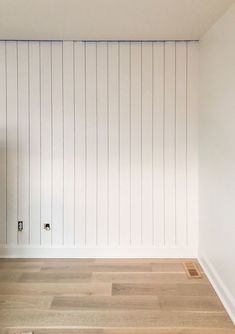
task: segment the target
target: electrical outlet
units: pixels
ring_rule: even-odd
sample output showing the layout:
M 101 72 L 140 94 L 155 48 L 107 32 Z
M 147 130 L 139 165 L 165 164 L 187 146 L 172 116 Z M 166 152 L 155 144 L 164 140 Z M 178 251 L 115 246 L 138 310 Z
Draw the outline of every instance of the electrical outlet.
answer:
M 44 229 L 47 231 L 50 231 L 51 229 L 51 227 L 49 223 L 45 223 L 44 225 Z
M 18 221 L 18 231 L 21 232 L 23 231 L 23 221 Z

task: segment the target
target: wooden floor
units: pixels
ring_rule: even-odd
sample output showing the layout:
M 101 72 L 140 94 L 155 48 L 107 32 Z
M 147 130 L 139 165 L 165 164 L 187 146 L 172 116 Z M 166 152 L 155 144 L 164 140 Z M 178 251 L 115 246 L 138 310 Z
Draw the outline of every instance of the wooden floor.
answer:
M 96 260 L 54 259 L 24 260 L 20 259 L 6 260 L 1 259 L 0 264 L 0 315 L 1 333 L 16 334 L 22 333 L 47 334 L 155 334 L 226 334 L 235 333 L 235 328 L 208 280 L 203 273 L 203 279 L 189 279 L 184 270 L 182 260 Z

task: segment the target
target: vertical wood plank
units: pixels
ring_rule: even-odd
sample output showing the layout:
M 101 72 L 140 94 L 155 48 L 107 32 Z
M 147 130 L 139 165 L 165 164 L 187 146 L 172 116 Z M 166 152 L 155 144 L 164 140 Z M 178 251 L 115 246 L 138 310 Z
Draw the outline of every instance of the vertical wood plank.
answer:
M 96 148 L 97 140 L 97 127 L 96 84 L 96 43 L 92 42 L 86 43 L 86 113 L 87 117 L 86 132 L 87 148 L 86 146 L 87 154 L 87 167 L 86 184 L 87 188 L 86 193 L 86 242 L 88 246 L 92 246 L 96 245 L 97 239 L 96 235 L 97 213 L 97 146 Z
M 20 42 L 0 42 L 0 154 L 1 158 L 0 165 L 0 223 L 2 227 L 0 243 L 19 244 L 60 246 L 105 247 L 182 247 L 197 248 L 197 208 L 197 79 L 198 44 L 193 42 L 141 42 L 124 43 L 120 42 L 39 42 Z M 17 220 L 24 220 L 24 231 L 17 234 Z M 47 222 L 52 222 L 52 232 L 45 232 L 42 225 Z
M 130 43 L 120 43 L 120 243 L 122 246 L 126 246 L 130 245 L 130 232 L 131 228 L 130 223 L 130 157 L 130 143 L 131 145 L 130 136 L 130 69 Z
M 29 244 L 29 143 L 29 84 L 28 80 L 29 76 L 28 69 L 28 50 L 28 42 L 18 42 L 18 219 L 23 221 L 24 226 L 23 231 L 18 233 L 18 240 L 19 244 Z
M 152 43 L 148 42 L 143 42 L 142 45 L 142 155 L 141 159 L 142 167 L 142 241 L 143 245 L 148 246 L 153 245 L 153 214 L 152 207 L 153 203 L 152 201 L 153 187 L 152 183 L 153 181 L 152 177 L 153 173 L 152 146 L 152 115 L 153 111 L 152 100 Z
M 62 245 L 64 241 L 63 232 L 63 212 L 64 208 L 63 197 L 63 93 L 62 86 L 63 88 L 62 80 L 63 76 L 62 69 L 62 61 L 63 55 L 62 46 L 62 42 L 53 42 L 52 45 L 52 225 L 53 229 L 52 238 L 52 245 Z
M 18 160 L 17 144 L 18 124 L 18 103 L 17 80 L 17 42 L 6 42 L 7 68 L 7 135 L 7 244 L 16 244 L 17 242 L 17 197 L 17 174 Z
M 107 214 L 108 206 L 107 208 L 108 185 L 108 134 L 107 95 L 107 42 L 97 43 L 97 104 L 98 140 L 97 144 L 98 152 L 97 151 L 98 157 L 98 169 L 97 174 L 98 178 L 97 182 L 98 186 L 97 192 L 98 196 L 97 206 L 98 204 L 97 227 L 97 242 L 98 246 L 107 246 L 107 227 L 108 219 Z
M 6 42 L 0 40 L 0 228 L 1 232 L 0 237 L 0 244 L 6 244 L 6 209 L 7 209 L 6 205 L 7 177 L 7 168 L 6 147 L 6 143 L 7 135 L 6 131 L 7 113 L 6 86 Z
M 86 236 L 86 111 L 85 90 L 86 80 L 85 65 L 86 67 L 85 51 L 86 51 L 84 42 L 75 42 L 74 47 L 74 61 L 75 67 L 74 71 L 75 81 L 75 243 L 80 246 L 85 246 Z
M 154 245 L 156 246 L 163 247 L 165 238 L 164 215 L 164 196 L 165 192 L 164 185 L 164 119 L 164 96 L 165 88 L 164 90 L 165 70 L 165 46 L 164 42 L 158 42 L 153 44 L 153 204 L 154 210 L 153 214 L 154 224 Z
M 165 238 L 166 246 L 174 246 L 175 244 L 175 176 L 175 42 L 167 42 L 165 45 L 165 107 L 164 142 L 165 172 Z
M 141 177 L 141 44 L 137 42 L 133 42 L 131 45 L 131 244 L 137 247 L 141 244 Z
M 51 63 L 51 42 L 40 42 L 41 70 L 41 85 L 40 89 L 41 93 L 41 245 L 51 245 L 51 237 L 52 231 L 47 231 L 43 228 L 45 223 L 51 223 L 52 193 L 52 164 L 51 153 L 52 149 L 51 140 L 52 133 L 51 128 L 52 125 L 51 120 Z
M 108 98 L 109 106 L 108 104 L 109 116 L 109 244 L 114 247 L 119 244 L 119 176 L 119 46 L 117 42 L 113 42 L 108 45 L 108 79 L 109 89 L 108 87 L 109 94 Z
M 39 56 L 40 52 L 39 47 L 39 42 L 29 42 L 29 90 L 30 94 L 29 98 L 30 120 L 30 172 L 29 170 L 30 178 L 30 244 L 34 245 L 38 245 L 41 241 L 41 223 L 40 210 L 41 206 L 40 199 L 40 187 L 41 175 L 40 164 L 41 142 L 40 136 L 41 124 L 40 115 L 41 111 L 40 96 L 40 60 Z
M 186 42 L 181 42 L 176 44 L 176 242 L 177 246 L 184 247 L 186 246 L 186 233 L 187 229 L 186 210 L 187 197 L 186 190 L 186 135 L 187 131 L 186 122 Z
M 195 248 L 197 247 L 198 239 L 198 134 L 197 130 L 198 126 L 198 116 L 197 112 L 198 108 L 198 60 L 199 59 L 198 52 L 198 43 L 192 42 L 188 42 L 187 48 L 187 216 L 188 224 L 187 239 L 187 243 L 190 247 Z
M 74 244 L 74 86 L 73 51 L 73 42 L 65 41 L 67 42 L 63 42 L 63 85 L 64 107 L 64 241 L 65 245 L 69 245 Z

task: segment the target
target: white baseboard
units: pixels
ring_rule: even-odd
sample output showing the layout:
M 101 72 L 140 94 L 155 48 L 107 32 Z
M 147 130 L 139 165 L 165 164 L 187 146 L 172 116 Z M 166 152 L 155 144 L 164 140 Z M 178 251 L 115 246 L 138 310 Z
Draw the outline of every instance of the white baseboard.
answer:
M 150 248 L 144 247 L 114 247 L 116 248 L 106 247 L 103 248 L 99 247 L 88 247 L 84 248 L 80 247 L 62 246 L 55 247 L 41 246 L 33 246 L 11 245 L 13 246 L 0 245 L 0 258 L 197 258 L 197 250 L 190 248 L 158 248 L 154 247 Z
M 234 324 L 235 324 L 235 300 L 234 298 L 228 290 L 226 286 L 218 273 L 212 264 L 207 258 L 203 256 L 199 256 L 198 260 L 212 285 L 224 306 L 226 310 Z

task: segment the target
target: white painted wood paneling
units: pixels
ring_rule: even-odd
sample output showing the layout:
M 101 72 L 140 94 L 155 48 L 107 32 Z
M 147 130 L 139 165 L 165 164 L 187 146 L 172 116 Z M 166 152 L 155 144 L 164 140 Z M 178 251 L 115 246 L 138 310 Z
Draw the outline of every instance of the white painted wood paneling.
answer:
M 164 247 L 165 239 L 165 193 L 164 154 L 164 137 L 165 103 L 164 99 L 165 93 L 165 44 L 160 42 L 161 43 L 154 43 L 153 48 L 153 118 L 152 122 L 153 128 L 153 148 L 152 146 L 153 154 L 153 218 L 154 222 L 153 229 L 154 245 L 158 247 Z
M 86 47 L 84 43 L 80 42 L 75 42 L 74 47 L 74 63 L 75 97 L 75 170 L 75 243 L 80 246 L 84 246 L 86 242 L 86 162 L 87 164 L 86 155 Z
M 164 172 L 165 194 L 164 198 L 165 204 L 165 245 L 169 247 L 175 246 L 176 242 L 176 198 L 175 193 L 176 189 L 175 185 L 176 179 L 175 171 L 176 155 L 176 114 L 175 103 L 176 99 L 175 94 L 176 89 L 175 84 L 175 75 L 176 71 L 175 64 L 175 42 L 167 42 L 165 45 L 165 99 L 164 132 Z
M 131 110 L 130 97 L 130 47 L 131 47 L 130 43 L 121 43 L 120 48 L 119 57 L 120 55 L 119 63 L 120 69 L 119 80 L 120 99 L 119 103 L 120 119 L 120 162 L 119 160 L 120 168 L 120 194 L 119 192 L 120 200 L 120 246 L 130 246 L 131 230 L 131 206 L 130 197 L 131 199 L 130 174 L 131 162 L 130 160 L 131 156 L 130 151 L 131 153 L 131 131 L 130 114 Z
M 108 190 L 109 196 L 109 208 L 108 221 L 109 229 L 108 240 L 108 244 L 116 246 L 119 244 L 120 235 L 119 234 L 119 224 L 120 220 L 119 213 L 119 199 L 119 178 L 120 172 L 119 167 L 119 154 L 120 156 L 119 147 L 120 134 L 119 103 L 119 43 L 115 42 L 108 44 L 108 83 L 109 87 L 108 92 L 108 108 L 109 130 L 109 134 L 108 138 L 109 142 L 109 166 L 108 170 L 109 180 L 108 184 L 109 186 Z
M 64 147 L 63 143 L 64 139 L 63 120 L 63 85 L 62 81 L 63 77 L 62 65 L 63 61 L 63 57 L 62 42 L 52 43 L 52 76 L 51 81 L 52 79 L 52 121 L 52 170 L 52 217 L 52 244 L 57 246 L 63 244 L 64 240 L 63 228 L 64 224 L 63 216 L 64 216 L 63 188 L 64 152 Z
M 108 55 L 107 42 L 97 43 L 97 135 L 98 139 L 97 144 L 97 157 L 98 161 L 97 168 L 97 197 L 97 246 L 107 246 L 108 238 L 108 191 L 108 120 L 108 101 L 107 97 L 108 89 L 108 76 L 107 57 Z
M 96 52 L 96 43 L 86 43 L 86 161 L 86 229 L 86 241 L 87 245 L 92 246 L 96 245 L 97 235 L 97 145 L 97 87 L 96 83 L 97 79 Z
M 195 43 L 188 43 L 187 48 L 187 224 L 188 228 L 187 235 L 187 245 L 197 246 L 198 238 L 198 169 L 198 127 L 194 125 L 198 123 L 198 60 L 198 45 Z
M 142 45 L 142 63 L 141 67 L 142 71 L 141 75 L 142 77 L 141 93 L 142 97 L 141 115 L 142 131 L 142 145 L 141 157 L 142 179 L 142 197 L 141 201 L 142 209 L 142 219 L 141 217 L 142 225 L 142 244 L 146 246 L 153 245 L 153 195 L 153 156 L 152 151 L 153 145 L 153 138 L 152 134 L 153 126 L 153 101 L 152 86 L 153 74 L 152 67 L 153 63 L 152 54 L 152 43 L 147 43 L 143 42 Z
M 30 186 L 30 244 L 41 244 L 41 174 L 41 163 L 40 159 L 41 153 L 41 101 L 40 97 L 41 77 L 40 42 L 29 43 L 29 98 L 30 130 L 29 138 L 30 152 L 30 168 L 29 172 Z
M 0 43 L 0 146 L 1 150 L 0 175 L 0 223 L 1 229 L 0 242 L 3 247 L 22 247 L 29 246 L 37 252 L 40 247 L 55 248 L 51 255 L 61 254 L 60 249 L 76 249 L 72 252 L 66 251 L 65 256 L 104 256 L 106 248 L 111 250 L 109 256 L 170 256 L 192 256 L 197 240 L 197 42 L 191 42 L 6 42 Z M 17 220 L 24 220 L 24 232 L 17 232 Z M 43 229 L 44 223 L 51 223 L 52 229 L 48 232 Z
M 64 199 L 64 244 L 69 245 L 74 244 L 74 207 L 74 184 L 75 180 L 74 175 L 74 160 L 75 156 L 74 152 L 74 129 L 75 125 L 74 100 L 74 53 L 73 42 L 67 42 L 67 41 L 63 43 L 63 93 L 63 107 L 64 143 L 63 142 L 64 150 L 64 175 L 63 179 Z
M 141 60 L 141 43 L 135 43 L 135 42 L 131 44 L 131 152 L 130 157 L 131 155 L 131 245 L 141 245 L 142 216 L 141 193 L 142 178 L 141 167 L 141 161 L 142 139 L 141 137 L 142 133 L 141 116 L 142 112 L 141 107 Z
M 75 105 L 75 244 L 79 246 L 84 246 L 86 241 L 86 47 L 84 43 L 79 42 L 75 42 L 74 47 L 74 87 L 75 97 L 74 101 Z
M 4 245 L 7 241 L 7 233 L 6 229 L 7 215 L 6 216 L 7 210 L 6 196 L 7 190 L 7 145 L 6 147 L 7 141 L 7 127 L 6 129 L 7 121 L 7 98 L 6 94 L 7 92 L 6 87 L 7 89 L 6 64 L 6 42 L 0 40 L 0 243 Z
M 187 44 L 184 42 L 176 44 L 176 126 L 175 130 L 176 132 L 175 136 L 176 158 L 175 165 L 176 185 L 176 219 L 176 245 L 180 246 L 182 247 L 186 245 L 187 227 L 186 200 L 187 202 L 186 186 L 187 188 L 186 171 L 187 164 L 186 157 L 187 159 L 186 144 L 187 126 L 186 103 L 187 99 L 186 92 L 187 92 L 186 87 L 187 81 L 186 74 L 187 54 L 186 50 Z
M 6 87 L 7 95 L 6 93 L 7 103 L 7 120 L 6 129 L 7 131 L 6 136 L 7 140 L 6 144 L 7 154 L 7 161 L 6 159 L 7 167 L 7 190 L 6 194 L 7 210 L 7 215 L 6 219 L 7 223 L 7 244 L 17 244 L 17 215 L 18 211 L 17 204 L 17 196 L 18 180 L 17 175 L 18 155 L 17 148 L 18 126 L 18 101 L 17 78 L 18 69 L 17 62 L 17 42 L 10 42 L 6 44 L 6 55 L 7 59 L 6 68 L 6 74 L 7 78 Z
M 51 214 L 52 204 L 52 153 L 52 126 L 51 117 L 52 113 L 51 86 L 51 42 L 41 42 L 40 45 L 41 71 L 40 82 L 41 114 L 41 135 L 40 133 L 41 143 L 40 161 L 41 167 L 41 193 L 40 191 L 41 199 L 41 245 L 51 245 L 51 231 L 46 231 L 44 228 L 44 223 L 51 223 L 52 218 Z
M 18 220 L 22 220 L 24 224 L 24 233 L 18 233 L 18 244 L 29 244 L 29 207 L 30 209 L 29 200 L 29 189 L 30 185 L 29 178 L 29 165 L 30 161 L 29 156 L 29 143 L 30 145 L 29 136 L 29 72 L 28 61 L 29 49 L 28 42 L 18 42 L 18 190 L 17 194 L 18 200 Z

